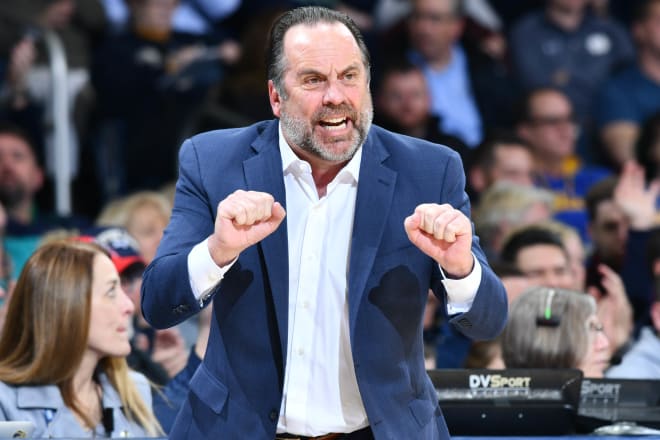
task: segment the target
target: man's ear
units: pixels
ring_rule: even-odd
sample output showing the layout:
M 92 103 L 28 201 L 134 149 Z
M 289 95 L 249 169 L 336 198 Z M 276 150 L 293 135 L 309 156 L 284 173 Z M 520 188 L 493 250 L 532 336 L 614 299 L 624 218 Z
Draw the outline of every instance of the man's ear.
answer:
M 282 98 L 276 89 L 272 80 L 268 80 L 268 89 L 269 99 L 272 111 L 274 115 L 279 118 L 280 116 L 280 110 Z

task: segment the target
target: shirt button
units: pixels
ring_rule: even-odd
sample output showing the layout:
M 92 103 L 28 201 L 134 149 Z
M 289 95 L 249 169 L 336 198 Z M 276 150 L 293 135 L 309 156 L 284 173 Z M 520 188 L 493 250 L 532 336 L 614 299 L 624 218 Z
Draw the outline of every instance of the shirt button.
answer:
M 308 301 L 304 301 L 303 304 L 303 308 L 305 309 L 309 309 L 310 304 L 309 303 Z
M 304 350 L 303 348 L 299 348 L 298 350 L 298 354 L 299 356 L 303 356 L 304 354 Z

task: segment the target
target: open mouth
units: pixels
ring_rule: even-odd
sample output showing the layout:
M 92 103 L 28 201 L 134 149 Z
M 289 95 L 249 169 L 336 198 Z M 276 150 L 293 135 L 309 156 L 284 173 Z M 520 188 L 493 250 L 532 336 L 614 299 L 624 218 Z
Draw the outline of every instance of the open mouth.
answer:
M 336 118 L 320 120 L 319 125 L 326 129 L 331 131 L 336 130 L 341 130 L 347 127 L 349 119 L 345 117 L 343 118 Z

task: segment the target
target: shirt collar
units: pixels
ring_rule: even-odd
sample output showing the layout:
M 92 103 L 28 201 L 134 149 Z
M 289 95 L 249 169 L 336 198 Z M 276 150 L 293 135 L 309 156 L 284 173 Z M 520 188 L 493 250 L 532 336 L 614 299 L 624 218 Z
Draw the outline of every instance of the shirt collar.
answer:
M 311 173 L 311 167 L 308 162 L 298 158 L 290 146 L 285 139 L 282 132 L 281 123 L 278 123 L 278 136 L 279 148 L 281 155 L 283 170 L 284 174 L 291 173 L 298 176 L 303 169 Z M 336 182 L 340 178 L 345 179 L 347 175 L 356 183 L 358 182 L 362 152 L 363 148 L 361 146 L 348 163 L 344 166 L 335 179 Z

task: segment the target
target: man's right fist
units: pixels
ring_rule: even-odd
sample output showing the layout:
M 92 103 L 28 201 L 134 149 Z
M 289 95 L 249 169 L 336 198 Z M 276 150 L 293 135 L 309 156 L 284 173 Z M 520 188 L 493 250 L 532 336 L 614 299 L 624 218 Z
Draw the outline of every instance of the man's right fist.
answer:
M 286 215 L 285 211 L 281 204 L 275 201 L 272 195 L 262 192 L 237 190 L 219 203 L 215 223 L 214 233 L 209 237 L 208 245 L 211 256 L 218 266 L 223 267 L 231 262 L 246 248 L 257 243 L 275 231 Z

